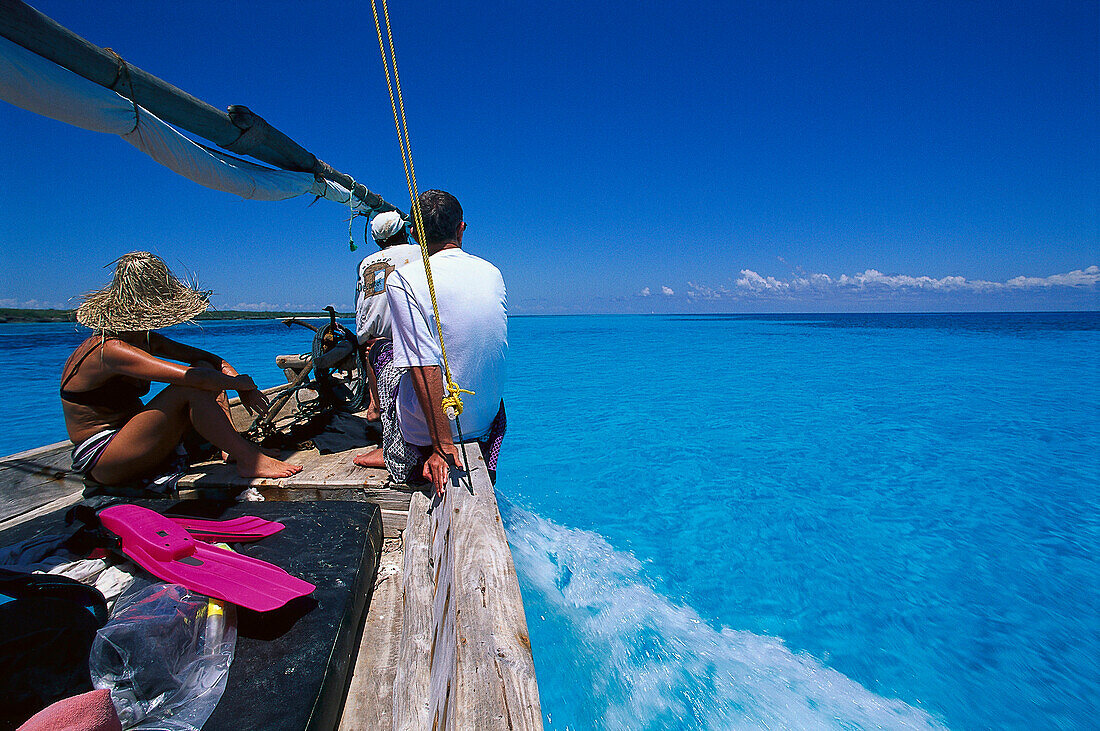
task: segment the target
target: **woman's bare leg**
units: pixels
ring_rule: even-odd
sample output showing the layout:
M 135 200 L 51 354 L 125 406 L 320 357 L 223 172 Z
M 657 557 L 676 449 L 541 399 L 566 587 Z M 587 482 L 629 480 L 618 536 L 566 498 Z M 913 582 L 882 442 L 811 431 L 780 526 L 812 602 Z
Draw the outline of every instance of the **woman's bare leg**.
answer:
M 218 393 L 216 397 L 216 401 L 224 413 L 227 419 L 231 420 L 227 393 L 223 391 Z M 228 451 L 222 450 L 221 455 L 224 462 L 231 462 L 232 458 Z
M 231 421 L 228 394 L 223 391 L 216 394 L 216 400 L 227 418 Z M 219 370 L 219 367 L 212 363 L 207 361 L 198 361 L 192 365 L 208 368 L 214 370 Z M 221 456 L 224 462 L 229 463 L 235 460 L 226 450 L 221 450 Z
M 161 399 L 160 408 L 152 408 L 159 398 L 170 389 L 166 389 L 151 401 L 148 408 L 132 417 L 118 432 L 104 451 L 89 475 L 103 484 L 115 484 L 124 483 L 149 473 L 162 463 L 175 448 L 189 425 L 186 401 L 170 406 Z
M 225 414 L 227 419 L 232 423 L 232 419 L 230 413 L 229 399 L 227 393 L 223 391 L 217 394 L 217 402 Z M 267 456 L 279 458 L 279 450 L 271 448 L 260 448 L 261 452 Z M 232 463 L 236 461 L 236 458 L 226 451 L 222 450 L 221 453 L 222 460 L 227 463 Z
M 159 394 L 140 412 L 128 421 L 110 443 L 91 473 L 93 478 L 106 484 L 125 482 L 153 470 L 168 456 L 178 443 L 185 429 L 191 424 L 207 440 L 236 459 L 238 473 L 244 477 L 285 477 L 299 472 L 302 467 L 283 462 L 263 454 L 258 447 L 238 434 L 212 392 L 179 386 L 170 386 Z

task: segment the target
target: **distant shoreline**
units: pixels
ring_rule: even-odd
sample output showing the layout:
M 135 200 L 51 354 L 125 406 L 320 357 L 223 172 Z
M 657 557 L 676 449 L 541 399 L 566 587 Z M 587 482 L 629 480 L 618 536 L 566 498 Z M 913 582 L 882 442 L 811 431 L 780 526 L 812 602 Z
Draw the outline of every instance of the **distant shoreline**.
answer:
M 509 313 L 510 318 L 588 317 L 595 316 L 620 317 L 651 317 L 747 319 L 785 319 L 803 317 L 833 318 L 837 317 L 920 316 L 932 316 L 959 315 L 963 316 L 998 315 L 1100 315 L 1100 310 L 1084 310 L 929 311 L 919 312 L 891 311 L 815 312 L 700 312 L 598 313 Z M 0 324 L 14 324 L 75 323 L 75 310 L 10 308 L 0 308 Z M 288 311 L 255 311 L 217 310 L 204 313 L 196 317 L 196 321 L 265 320 L 295 318 L 304 319 L 308 318 L 317 319 L 328 318 L 323 311 L 292 312 Z M 342 319 L 354 317 L 354 313 L 337 312 L 337 316 Z
M 75 310 L 45 309 L 0 308 L 0 324 L 25 323 L 75 323 Z M 194 319 L 198 321 L 225 320 L 251 320 L 284 319 L 292 317 L 303 318 L 322 318 L 328 316 L 323 312 L 317 311 L 307 312 L 213 310 L 198 315 Z M 342 318 L 351 317 L 352 313 L 338 313 L 337 316 Z

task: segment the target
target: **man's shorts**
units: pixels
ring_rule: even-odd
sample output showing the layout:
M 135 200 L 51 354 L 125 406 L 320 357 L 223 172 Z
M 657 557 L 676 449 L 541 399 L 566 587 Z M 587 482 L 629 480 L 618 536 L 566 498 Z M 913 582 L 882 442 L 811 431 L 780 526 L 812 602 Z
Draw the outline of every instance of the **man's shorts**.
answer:
M 368 361 L 375 372 L 378 385 L 383 438 L 382 443 L 384 462 L 393 482 L 404 483 L 411 479 L 418 480 L 423 479 L 419 468 L 431 453 L 431 448 L 410 444 L 403 439 L 397 419 L 397 397 L 404 369 L 396 367 L 393 363 L 392 341 L 380 338 L 367 343 L 365 347 Z M 488 435 L 477 442 L 486 461 L 491 476 L 495 476 L 497 459 L 507 426 L 503 399 L 498 412 L 491 425 Z

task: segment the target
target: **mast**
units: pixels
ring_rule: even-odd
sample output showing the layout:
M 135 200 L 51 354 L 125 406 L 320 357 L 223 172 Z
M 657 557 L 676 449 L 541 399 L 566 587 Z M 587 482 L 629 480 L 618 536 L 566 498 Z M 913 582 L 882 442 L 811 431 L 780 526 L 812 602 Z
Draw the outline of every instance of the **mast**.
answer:
M 311 173 L 336 183 L 348 190 L 366 206 L 377 212 L 400 210 L 347 175 L 334 169 L 243 105 L 233 105 L 223 112 L 168 83 L 128 63 L 112 51 L 98 47 L 70 31 L 20 0 L 0 0 L 0 35 L 17 44 L 93 82 L 111 90 L 145 108 L 165 121 L 234 153 L 247 155 L 284 170 Z

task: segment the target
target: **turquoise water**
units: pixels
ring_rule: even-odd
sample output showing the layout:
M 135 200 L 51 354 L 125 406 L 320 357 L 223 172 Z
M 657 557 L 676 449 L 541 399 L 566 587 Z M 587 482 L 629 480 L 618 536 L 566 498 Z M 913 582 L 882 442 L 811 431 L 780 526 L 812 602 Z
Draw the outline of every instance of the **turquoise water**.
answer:
M 1093 728 L 1100 699 L 1100 401 L 1100 313 L 1083 314 L 513 318 L 511 325 L 509 432 L 501 457 L 498 488 L 524 595 L 548 729 L 798 728 Z M 56 398 L 56 370 L 80 336 L 69 326 L 0 326 L 0 364 L 9 374 L 0 391 L 9 408 L 0 425 L 0 454 L 64 438 Z M 307 349 L 309 334 L 274 323 L 219 323 L 179 330 L 176 337 L 222 354 L 266 384 L 283 381 L 270 356 Z

